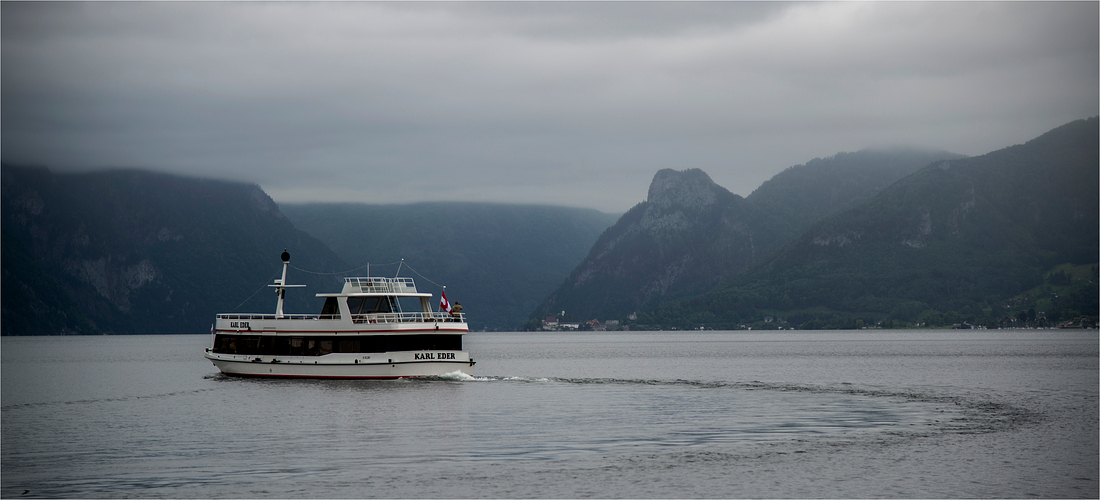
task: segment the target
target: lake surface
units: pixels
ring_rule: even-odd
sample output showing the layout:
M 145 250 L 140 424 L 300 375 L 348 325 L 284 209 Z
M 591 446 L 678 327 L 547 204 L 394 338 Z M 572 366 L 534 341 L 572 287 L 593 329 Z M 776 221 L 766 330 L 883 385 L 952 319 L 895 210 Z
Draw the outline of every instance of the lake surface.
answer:
M 945 331 L 470 333 L 465 346 L 477 362 L 472 375 L 456 374 L 431 380 L 339 381 L 237 379 L 223 376 L 201 356 L 210 336 L 1 337 L 0 496 L 6 498 L 169 497 L 173 498 L 554 497 L 833 497 L 1025 497 L 1100 498 L 1098 440 L 1098 331 L 991 330 Z

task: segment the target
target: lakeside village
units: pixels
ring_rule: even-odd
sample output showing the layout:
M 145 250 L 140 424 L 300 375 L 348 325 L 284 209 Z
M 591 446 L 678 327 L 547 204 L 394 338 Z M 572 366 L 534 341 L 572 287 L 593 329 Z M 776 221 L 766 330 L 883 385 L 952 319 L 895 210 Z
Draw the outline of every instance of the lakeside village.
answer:
M 926 323 L 904 326 L 896 321 L 886 325 L 883 321 L 873 325 L 865 325 L 861 319 L 852 324 L 805 324 L 798 327 L 788 324 L 785 319 L 770 317 L 765 317 L 762 325 L 755 325 L 755 329 L 766 330 L 831 329 L 879 329 L 924 328 L 947 329 L 986 329 L 990 327 L 979 325 L 975 325 L 965 322 L 941 325 L 934 325 Z M 1032 309 L 1017 316 L 1010 316 L 1001 320 L 995 329 L 1013 328 L 1028 329 L 1087 329 L 1100 328 L 1100 320 L 1096 317 L 1079 317 L 1054 323 L 1046 319 L 1044 312 L 1036 312 Z M 602 323 L 597 319 L 592 319 L 582 323 L 563 321 L 566 311 L 556 316 L 547 316 L 542 319 L 540 331 L 630 331 L 630 325 L 621 325 L 619 320 L 607 320 Z M 754 325 L 739 325 L 741 330 L 754 330 Z M 637 315 L 633 313 L 627 317 L 631 321 L 636 320 Z M 713 328 L 701 327 L 698 330 L 708 330 Z
M 611 331 L 628 330 L 628 327 L 621 327 L 618 320 L 608 320 L 602 323 L 596 319 L 589 320 L 583 323 L 569 322 L 559 321 L 559 316 L 546 316 L 542 321 L 541 329 L 547 331 L 577 330 L 592 331 Z M 636 318 L 636 315 L 632 314 L 631 319 Z M 564 310 L 560 316 L 564 317 Z
M 565 311 L 562 311 L 558 316 L 547 316 L 543 318 L 539 330 L 546 331 L 629 331 L 631 326 L 621 324 L 619 320 L 607 320 L 601 323 L 598 319 L 592 319 L 582 323 L 578 322 L 574 322 L 564 321 Z M 779 320 L 775 324 L 780 327 L 771 329 L 784 329 L 787 321 Z M 637 314 L 633 313 L 628 316 L 628 320 L 633 321 L 637 319 Z M 751 326 L 741 325 L 741 329 L 753 330 Z M 774 319 L 769 317 L 764 320 L 768 323 L 772 323 Z M 700 327 L 700 330 L 709 329 Z

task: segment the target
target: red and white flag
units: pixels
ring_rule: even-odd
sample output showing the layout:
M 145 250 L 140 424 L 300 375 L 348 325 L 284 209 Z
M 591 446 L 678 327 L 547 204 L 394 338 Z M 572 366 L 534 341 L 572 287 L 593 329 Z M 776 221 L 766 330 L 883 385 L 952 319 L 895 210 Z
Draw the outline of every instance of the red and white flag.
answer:
M 445 293 L 445 289 L 443 289 L 440 305 L 440 309 L 449 313 L 452 313 L 452 308 L 449 302 L 446 297 Z

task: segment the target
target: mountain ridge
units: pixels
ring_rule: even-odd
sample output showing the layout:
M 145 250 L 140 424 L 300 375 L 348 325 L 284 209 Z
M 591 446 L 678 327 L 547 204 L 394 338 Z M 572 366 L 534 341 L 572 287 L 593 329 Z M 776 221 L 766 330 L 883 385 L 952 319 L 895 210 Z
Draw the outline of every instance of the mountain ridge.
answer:
M 446 285 L 449 300 L 462 302 L 472 329 L 513 330 L 523 323 L 532 308 L 553 289 L 582 258 L 599 235 L 614 222 L 616 216 L 588 209 L 541 205 L 522 205 L 470 202 L 423 202 L 408 204 L 282 204 L 281 208 L 296 226 L 318 237 L 349 262 L 395 262 L 402 259 L 439 284 Z
M 764 317 L 788 316 L 796 326 L 811 327 L 865 324 L 949 324 L 962 322 L 996 327 L 1009 323 L 1020 311 L 1003 314 L 1017 295 L 1049 281 L 1050 269 L 1063 264 L 1093 264 L 1098 253 L 1098 169 L 1098 118 L 1068 123 L 1028 142 L 975 157 L 935 162 L 895 183 L 857 207 L 821 220 L 780 250 L 700 296 L 659 308 L 638 318 L 642 324 L 687 328 L 704 323 L 725 329 L 748 323 L 759 326 Z M 1063 301 L 1049 301 L 1048 320 L 1053 321 L 1076 315 L 1096 315 L 1096 281 L 1061 288 Z
M 286 247 L 294 257 L 293 263 L 314 269 L 333 270 L 347 267 L 329 249 L 307 234 L 295 229 L 258 185 L 132 170 L 56 174 L 45 167 L 21 167 L 4 164 L 2 168 L 3 291 L 1 307 L 2 334 L 199 333 L 207 331 L 215 313 L 228 311 L 235 304 L 261 311 L 274 310 L 274 299 L 253 291 L 268 284 L 279 267 L 278 255 Z M 307 310 L 320 306 L 311 294 L 288 295 L 288 309 Z M 340 286 L 333 277 L 302 276 L 298 282 L 326 289 Z
M 564 311 L 575 320 L 621 318 L 638 311 L 705 291 L 798 235 L 809 223 L 870 196 L 890 184 L 888 180 L 902 177 L 938 158 L 959 158 L 956 154 L 932 150 L 897 149 L 891 152 L 872 150 L 841 154 L 785 169 L 744 199 L 715 184 L 701 169 L 662 169 L 655 174 L 645 201 L 635 206 L 599 238 L 588 255 L 561 286 L 531 314 L 527 329 L 539 329 L 541 318 Z M 824 187 L 831 192 L 827 198 L 813 196 Z

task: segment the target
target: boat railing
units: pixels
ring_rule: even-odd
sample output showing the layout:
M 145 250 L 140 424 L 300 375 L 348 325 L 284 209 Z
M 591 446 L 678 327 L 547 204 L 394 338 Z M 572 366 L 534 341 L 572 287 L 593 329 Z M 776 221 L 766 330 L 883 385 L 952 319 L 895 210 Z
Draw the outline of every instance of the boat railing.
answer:
M 440 312 L 375 313 L 353 315 L 352 318 L 354 323 L 391 323 L 414 322 L 464 322 L 464 313 L 452 314 L 440 311 Z M 272 314 L 217 314 L 215 318 L 223 320 L 315 320 L 324 319 L 337 320 L 341 318 L 341 314 L 286 314 L 279 316 Z
M 464 317 L 463 313 L 452 314 L 444 312 L 404 312 L 402 313 L 379 313 L 361 314 L 353 315 L 352 319 L 354 323 L 392 323 L 415 322 L 464 322 Z
M 345 283 L 350 283 L 355 288 L 367 293 L 416 293 L 417 291 L 413 278 L 407 277 L 384 278 L 382 277 L 344 277 Z
M 217 314 L 216 319 L 237 320 L 306 320 L 329 319 L 341 319 L 341 314 L 283 314 L 281 317 L 273 314 Z

